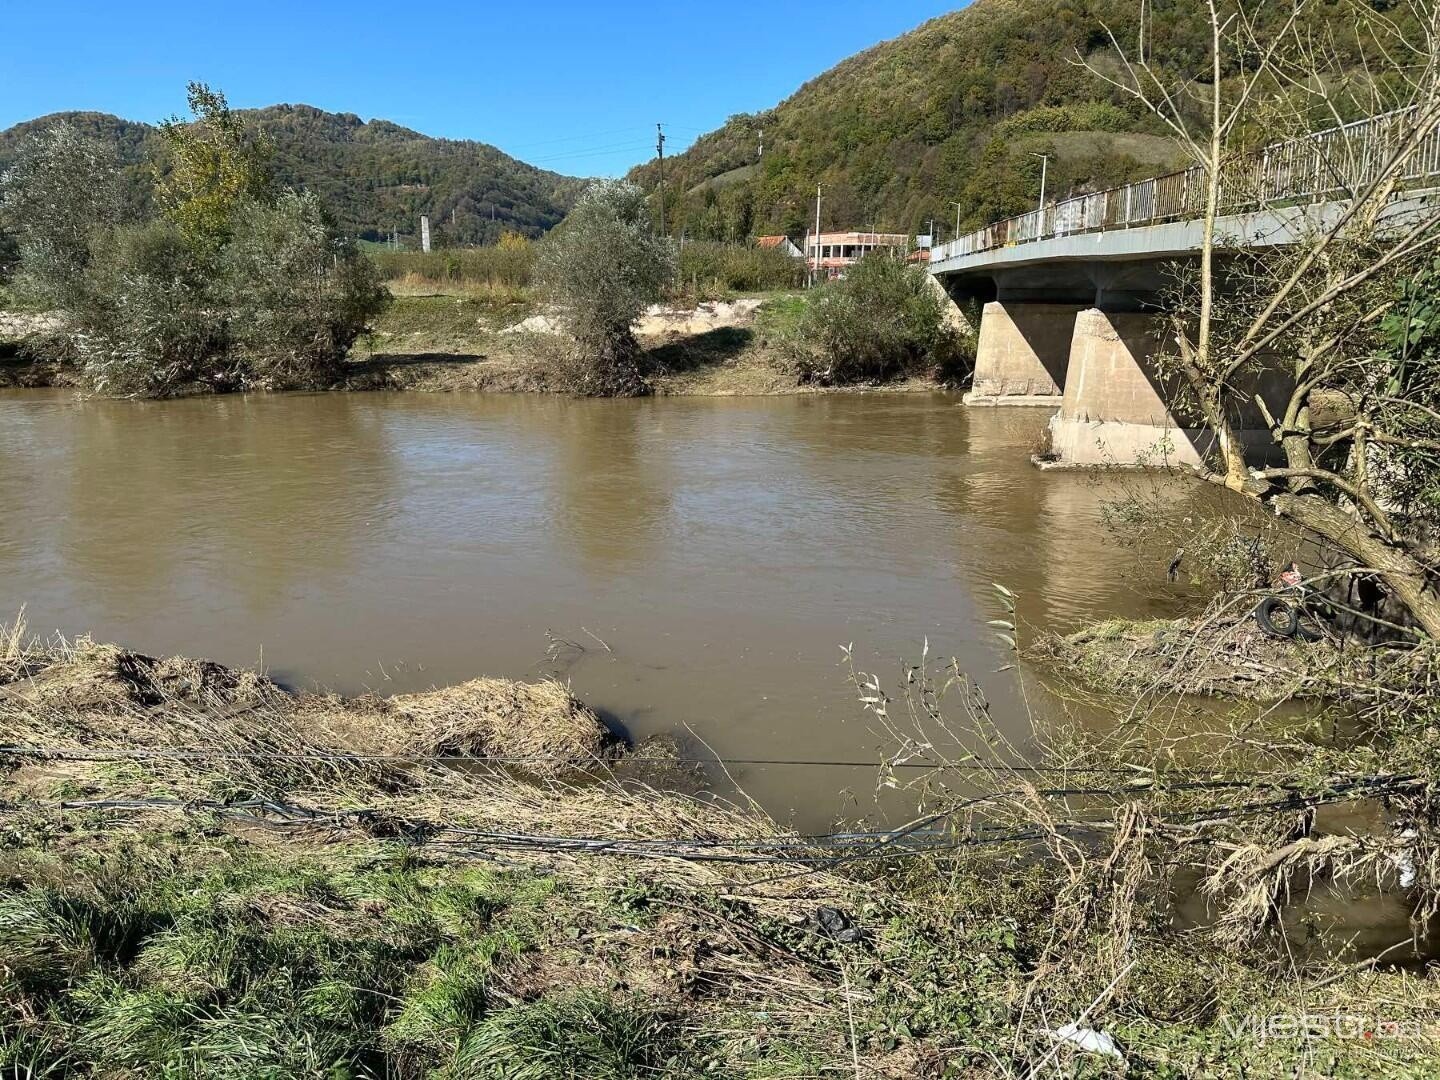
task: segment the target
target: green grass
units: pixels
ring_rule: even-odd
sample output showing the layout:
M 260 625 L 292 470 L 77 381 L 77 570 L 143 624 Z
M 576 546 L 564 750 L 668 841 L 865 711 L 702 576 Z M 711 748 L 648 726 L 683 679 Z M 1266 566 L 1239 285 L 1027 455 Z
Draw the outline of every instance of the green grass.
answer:
M 808 304 L 808 294 L 797 291 L 781 291 L 771 295 L 756 313 L 755 332 L 761 340 L 771 343 L 776 343 L 793 335 L 797 331 Z
M 361 339 L 358 351 L 382 354 L 412 354 L 435 353 L 462 355 L 477 355 L 483 352 L 486 338 L 498 325 L 523 319 L 529 310 L 523 307 L 498 309 L 488 302 L 461 295 L 423 295 L 419 296 L 396 296 L 390 306 L 373 324 L 372 333 Z
M 602 991 L 578 996 L 563 987 L 537 987 L 537 1000 L 520 1002 L 491 988 L 497 975 L 522 967 L 525 957 L 578 918 L 604 918 L 609 904 L 574 892 L 559 906 L 554 878 L 482 867 L 438 867 L 395 856 L 289 858 L 227 842 L 211 848 L 198 837 L 149 836 L 140 846 L 102 844 L 67 854 L 62 882 L 54 883 L 55 863 L 37 850 L 7 854 L 2 874 L 10 883 L 0 902 L 0 1076 L 29 1062 L 62 1071 L 179 1076 L 566 1075 L 629 1077 L 679 1053 L 671 1021 L 644 1004 Z M 532 1063 L 524 1074 L 502 1071 L 519 1057 Z
M 875 889 L 851 914 L 866 929 L 862 942 L 842 943 L 720 891 L 663 883 L 652 868 L 606 863 L 567 877 L 546 870 L 425 861 L 404 849 L 369 846 L 263 848 L 201 830 L 118 832 L 97 816 L 60 827 L 39 821 L 0 832 L 0 1077 L 325 1078 L 519 1080 L 847 1076 L 853 1047 L 875 1076 L 1014 1076 L 1049 1050 L 1036 1015 L 1017 1017 L 1029 980 L 1040 979 L 1026 1009 L 1060 1022 L 1084 1011 L 1110 977 L 1085 957 L 1109 946 L 1105 933 L 1078 942 L 1061 978 L 1044 979 L 1057 884 L 1052 866 L 1000 852 L 939 864 L 918 861 L 874 871 Z M 1239 955 L 1192 947 L 1159 909 L 1136 922 L 1132 975 L 1104 1009 L 1103 1027 L 1122 1040 L 1136 1077 L 1289 1075 L 1302 1052 L 1335 1076 L 1422 1076 L 1426 1047 L 1259 1043 L 1222 1025 L 1221 1018 L 1295 1010 L 1295 985 Z M 1057 1060 L 1066 1076 L 1118 1076 L 1105 1059 L 1066 1055 Z M 1408 1017 L 1417 1006 L 1385 999 L 1385 1015 Z M 1348 1006 L 1355 1012 L 1381 1007 L 1360 997 Z M 854 995 L 851 1014 L 840 1003 L 847 984 Z

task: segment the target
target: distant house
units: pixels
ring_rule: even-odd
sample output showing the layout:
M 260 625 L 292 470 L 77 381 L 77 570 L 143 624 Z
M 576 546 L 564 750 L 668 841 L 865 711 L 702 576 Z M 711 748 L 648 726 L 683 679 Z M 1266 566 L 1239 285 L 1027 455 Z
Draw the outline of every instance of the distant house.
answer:
M 793 258 L 799 259 L 804 258 L 802 251 L 785 235 L 758 237 L 756 241 L 757 246 L 763 249 L 775 249 Z
M 905 257 L 909 255 L 910 239 L 907 234 L 890 234 L 852 231 L 848 232 L 829 232 L 806 236 L 805 258 L 810 269 L 819 271 L 820 276 L 831 278 L 841 276 L 845 270 L 873 251 L 882 250 Z

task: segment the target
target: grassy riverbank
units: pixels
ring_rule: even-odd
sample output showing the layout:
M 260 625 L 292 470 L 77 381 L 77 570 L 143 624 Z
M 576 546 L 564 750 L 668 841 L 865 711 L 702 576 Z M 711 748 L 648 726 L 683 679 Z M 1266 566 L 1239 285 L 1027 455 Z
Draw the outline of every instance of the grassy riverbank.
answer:
M 559 687 L 483 681 L 432 694 L 358 699 L 290 694 L 259 676 L 192 661 L 158 661 L 106 646 L 27 643 L 14 632 L 0 646 L 0 743 L 31 749 L 5 753 L 0 781 L 0 1062 L 16 1075 L 414 1077 L 1014 1077 L 1058 1069 L 1077 1076 L 1289 1076 L 1298 1066 L 1335 1076 L 1420 1076 L 1430 1066 L 1438 989 L 1417 974 L 1287 960 L 1264 949 L 1216 950 L 1201 932 L 1177 930 L 1163 890 L 1152 896 L 1097 843 L 1094 860 L 1058 861 L 1032 839 L 989 837 L 978 820 L 923 847 L 857 842 L 848 849 L 794 834 L 760 814 L 659 789 L 677 764 L 612 749 L 594 717 Z M 1257 1039 L 1256 1018 L 1329 1010 L 1403 1023 L 1407 1038 Z M 1126 1060 L 1078 1051 L 1047 1032 L 1071 1021 L 1109 1034 Z
M 390 283 L 397 298 L 357 349 L 347 387 L 439 391 L 550 392 L 556 353 L 566 346 L 556 334 L 515 330 L 542 314 L 527 291 L 497 287 L 402 281 Z M 864 390 L 897 391 L 938 388 L 933 380 L 911 380 L 877 386 L 825 387 L 803 381 L 783 343 L 804 313 L 806 298 L 803 293 L 781 292 L 708 301 L 677 300 L 667 315 L 647 319 L 641 333 L 642 365 L 656 394 L 711 396 L 764 395 Z M 715 320 L 707 315 L 733 307 L 755 309 Z

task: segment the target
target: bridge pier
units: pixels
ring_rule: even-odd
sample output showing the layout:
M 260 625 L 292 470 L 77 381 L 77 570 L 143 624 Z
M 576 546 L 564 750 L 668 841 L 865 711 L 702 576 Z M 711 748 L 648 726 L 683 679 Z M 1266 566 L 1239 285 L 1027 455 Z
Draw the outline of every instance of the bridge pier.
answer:
M 978 336 L 975 371 L 971 390 L 963 397 L 966 405 L 1029 405 L 1055 407 L 1061 403 L 1071 351 L 1072 331 L 1077 313 L 1085 307 L 1081 304 L 1019 302 L 1012 300 L 997 300 L 984 304 Z
M 1050 426 L 1051 458 L 1045 463 L 1057 466 L 1151 465 L 1156 466 L 1198 465 L 1214 448 L 1214 437 L 1207 427 L 1184 427 L 1165 404 L 1173 399 L 1174 383 L 1159 373 L 1155 364 L 1165 317 L 1135 312 L 1107 312 L 1092 308 L 1076 315 L 1062 403 Z M 1250 406 L 1236 415 L 1243 426 L 1236 432 L 1247 445 L 1260 450 L 1270 445 L 1270 436 Z

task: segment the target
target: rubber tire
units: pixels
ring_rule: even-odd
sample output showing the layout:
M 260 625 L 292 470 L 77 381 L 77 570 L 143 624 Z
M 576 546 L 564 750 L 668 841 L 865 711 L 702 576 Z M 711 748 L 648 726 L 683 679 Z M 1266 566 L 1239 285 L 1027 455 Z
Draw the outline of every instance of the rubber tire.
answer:
M 1270 636 L 1283 640 L 1294 639 L 1299 628 L 1299 612 L 1289 601 L 1277 596 L 1270 596 L 1261 601 L 1254 612 L 1254 616 L 1261 629 Z M 1288 621 L 1283 625 L 1278 625 L 1273 617 L 1277 610 L 1288 613 Z

